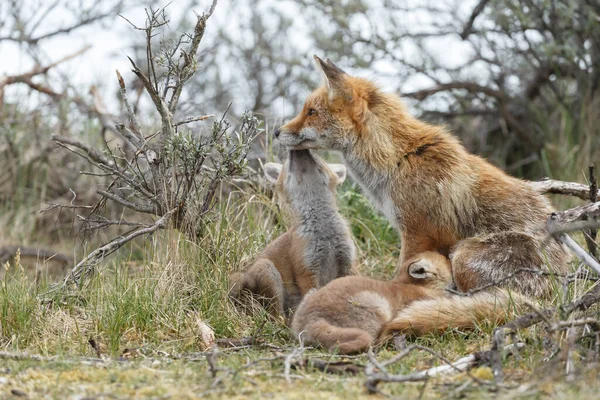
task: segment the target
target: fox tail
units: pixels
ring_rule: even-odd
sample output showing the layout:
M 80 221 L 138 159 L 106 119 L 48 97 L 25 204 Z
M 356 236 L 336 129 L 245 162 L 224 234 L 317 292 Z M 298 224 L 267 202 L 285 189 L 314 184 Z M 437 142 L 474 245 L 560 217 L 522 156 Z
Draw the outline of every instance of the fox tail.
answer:
M 444 297 L 413 302 L 401 311 L 389 322 L 385 324 L 379 337 L 379 341 L 384 341 L 397 332 L 418 336 L 433 333 L 441 333 L 449 328 L 472 329 L 481 323 L 501 324 L 506 322 L 528 303 L 528 298 L 518 293 L 496 288 L 496 289 L 476 293 L 471 296 L 453 295 L 449 297 Z

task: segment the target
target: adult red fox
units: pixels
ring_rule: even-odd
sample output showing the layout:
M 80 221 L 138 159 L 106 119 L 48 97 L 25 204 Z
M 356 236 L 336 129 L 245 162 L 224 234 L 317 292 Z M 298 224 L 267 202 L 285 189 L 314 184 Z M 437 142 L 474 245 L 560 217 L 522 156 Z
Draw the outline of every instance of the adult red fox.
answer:
M 264 165 L 266 179 L 274 184 L 276 192 L 289 205 L 294 221 L 291 229 L 269 244 L 246 271 L 233 274 L 230 278 L 230 296 L 238 298 L 244 289 L 260 296 L 267 304 L 272 314 L 278 316 L 295 309 L 299 301 L 309 290 L 323 286 L 334 279 L 355 273 L 356 263 L 356 251 L 347 221 L 339 214 L 336 203 L 336 189 L 346 178 L 346 168 L 340 164 L 327 164 L 320 158 L 309 150 L 290 151 L 285 165 L 270 163 Z
M 309 292 L 300 303 L 292 321 L 292 329 L 301 336 L 306 344 L 317 344 L 331 351 L 336 350 L 342 354 L 352 354 L 367 350 L 379 336 L 384 328 L 400 310 L 417 300 L 437 298 L 447 296 L 451 293 L 445 289 L 452 279 L 449 259 L 437 253 L 425 252 L 409 261 L 392 281 L 380 281 L 361 276 L 352 276 L 336 279 L 320 289 Z
M 555 239 L 546 240 L 545 222 L 552 209 L 547 199 L 533 190 L 527 182 L 509 176 L 480 157 L 468 153 L 455 137 L 443 127 L 430 125 L 410 115 L 397 95 L 384 92 L 368 80 L 348 75 L 330 61 L 325 62 L 314 56 L 325 77 L 325 85 L 315 90 L 307 99 L 301 113 L 274 133 L 281 143 L 292 149 L 331 149 L 340 151 L 351 174 L 371 200 L 401 233 L 402 243 L 400 265 L 422 252 L 434 251 L 450 257 L 454 281 L 459 291 L 467 291 L 499 280 L 520 269 L 541 269 L 564 274 L 567 268 L 567 254 Z M 471 297 L 455 297 L 412 303 L 388 325 L 389 330 L 412 330 L 416 333 L 427 333 L 458 325 L 464 326 L 469 315 L 479 320 L 483 314 L 491 318 L 504 308 L 509 297 L 505 291 L 479 292 Z M 549 277 L 525 271 L 503 282 L 503 286 L 533 297 L 548 295 L 552 285 Z

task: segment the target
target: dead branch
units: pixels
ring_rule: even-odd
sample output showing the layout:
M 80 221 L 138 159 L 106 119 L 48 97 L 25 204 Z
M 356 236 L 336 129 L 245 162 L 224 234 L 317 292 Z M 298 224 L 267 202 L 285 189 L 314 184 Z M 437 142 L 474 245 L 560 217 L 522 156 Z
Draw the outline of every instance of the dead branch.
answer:
M 466 372 L 467 376 L 477 383 L 483 385 L 485 382 L 469 373 L 468 370 L 474 366 L 478 365 L 481 358 L 477 353 L 462 358 L 454 362 L 451 361 L 437 352 L 427 347 L 419 345 L 411 345 L 391 359 L 383 362 L 378 361 L 370 348 L 367 354 L 370 361 L 365 368 L 365 374 L 367 378 L 365 384 L 369 393 L 378 393 L 377 385 L 382 382 L 395 382 L 395 383 L 424 381 L 433 376 L 455 372 L 460 373 Z M 425 351 L 442 361 L 445 365 L 406 375 L 394 375 L 389 373 L 386 367 L 399 362 L 415 350 L 420 350 Z M 508 345 L 505 350 L 513 349 L 516 346 Z M 524 344 L 517 344 L 516 347 L 519 348 Z
M 583 184 L 578 183 L 561 181 L 550 179 L 528 182 L 536 190 L 541 193 L 559 194 L 577 197 L 583 200 L 590 200 L 590 188 Z M 600 201 L 600 197 L 596 194 L 596 201 Z
M 553 234 L 565 232 L 562 228 L 565 226 L 576 224 L 576 223 L 592 221 L 597 222 L 600 220 L 600 201 L 593 203 L 573 208 L 565 211 L 552 213 L 547 223 L 547 228 L 550 233 Z
M 102 190 L 98 189 L 97 193 L 118 203 L 126 207 L 139 212 L 144 213 L 152 214 L 156 214 L 156 209 L 148 204 L 144 205 L 137 203 L 132 202 L 127 200 L 116 194 Z
M 572 238 L 565 234 L 561 234 L 556 238 L 564 244 L 575 254 L 588 266 L 594 270 L 600 276 L 600 263 L 588 253 L 576 242 Z
M 79 50 L 64 57 L 52 63 L 45 66 L 37 65 L 31 70 L 25 73 L 6 77 L 0 81 L 0 105 L 3 105 L 4 97 L 5 87 L 12 84 L 22 83 L 27 85 L 34 89 L 42 92 L 48 94 L 47 91 L 43 90 L 43 86 L 33 83 L 32 78 L 38 75 L 44 75 L 51 69 L 84 53 L 91 48 L 91 45 L 87 45 Z
M 555 237 L 564 244 L 586 264 L 600 275 L 600 263 L 580 246 L 564 232 L 584 229 L 589 227 L 600 226 L 600 201 L 594 203 L 577 207 L 565 211 L 552 213 L 547 222 L 546 227 L 549 233 Z
M 149 235 L 162 228 L 165 228 L 170 218 L 178 210 L 175 208 L 166 213 L 151 226 L 146 228 L 136 229 L 126 235 L 114 239 L 90 253 L 75 265 L 75 267 L 67 274 L 62 283 L 52 288 L 47 294 L 60 290 L 74 284 L 82 285 L 83 279 L 92 274 L 95 270 L 96 265 L 106 258 L 109 255 L 116 251 L 124 245 L 135 238 L 144 235 Z
M 216 115 L 211 114 L 210 115 L 206 115 L 198 117 L 190 117 L 176 123 L 175 124 L 174 126 L 178 127 L 179 126 L 195 122 L 203 121 L 209 118 L 211 118 L 215 116 Z
M 63 145 L 68 145 L 73 146 L 84 151 L 86 155 L 90 158 L 90 160 L 97 164 L 103 164 L 110 167 L 114 167 L 114 162 L 106 157 L 106 156 L 96 149 L 75 139 L 65 137 L 59 135 L 53 134 L 51 137 L 53 141 Z
M 125 83 L 121 75 L 117 69 L 116 71 L 117 79 L 119 84 L 121 97 L 125 105 L 130 122 L 133 127 L 133 131 L 135 135 L 136 142 L 139 142 L 138 149 L 141 148 L 141 143 L 143 142 L 143 138 L 140 125 L 132 107 L 128 99 L 127 94 Z
M 584 232 L 584 236 L 589 252 L 591 256 L 598 260 L 597 247 L 596 241 L 597 233 L 597 228 L 593 228 Z M 596 178 L 594 165 L 590 165 L 589 168 L 589 198 L 592 203 L 596 201 L 598 194 L 598 187 Z

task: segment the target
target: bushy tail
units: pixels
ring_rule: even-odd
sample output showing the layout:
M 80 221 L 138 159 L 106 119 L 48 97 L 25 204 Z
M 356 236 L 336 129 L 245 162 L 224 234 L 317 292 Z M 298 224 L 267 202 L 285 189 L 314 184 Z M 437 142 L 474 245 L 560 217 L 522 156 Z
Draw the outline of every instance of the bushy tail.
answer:
M 384 341 L 397 332 L 418 336 L 430 333 L 441 333 L 449 328 L 470 329 L 475 328 L 477 324 L 484 322 L 495 324 L 501 324 L 512 318 L 528 301 L 526 297 L 518 293 L 496 288 L 488 291 L 476 293 L 471 296 L 462 296 L 456 295 L 414 302 L 400 312 L 389 322 L 385 325 L 378 340 Z

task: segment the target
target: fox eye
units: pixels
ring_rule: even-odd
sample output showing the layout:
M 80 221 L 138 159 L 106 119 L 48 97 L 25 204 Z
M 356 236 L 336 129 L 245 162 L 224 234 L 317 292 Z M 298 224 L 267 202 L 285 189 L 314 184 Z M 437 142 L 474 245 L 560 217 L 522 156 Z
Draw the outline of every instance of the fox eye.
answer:
M 310 108 L 307 113 L 308 116 L 311 116 L 316 114 L 316 110 L 312 108 Z

